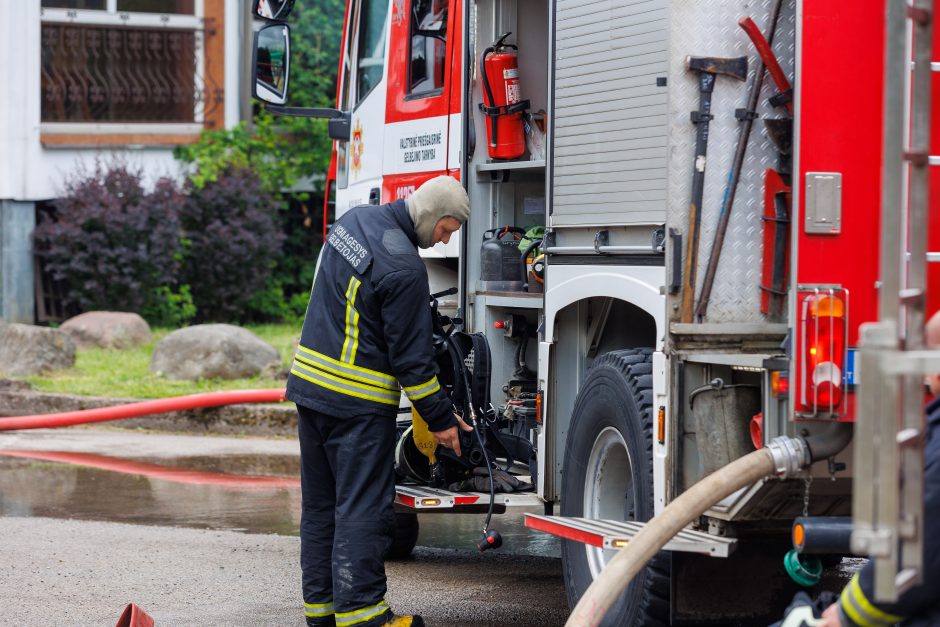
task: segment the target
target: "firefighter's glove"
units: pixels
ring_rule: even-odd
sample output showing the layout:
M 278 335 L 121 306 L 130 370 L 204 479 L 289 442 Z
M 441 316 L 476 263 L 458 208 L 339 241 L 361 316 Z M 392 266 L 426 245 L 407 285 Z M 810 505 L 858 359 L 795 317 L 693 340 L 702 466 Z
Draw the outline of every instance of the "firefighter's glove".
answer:
M 839 598 L 831 592 L 823 592 L 815 602 L 806 592 L 800 591 L 795 596 L 785 611 L 785 618 L 769 627 L 811 627 L 826 624 L 827 620 L 821 617 L 826 607 Z
M 450 486 L 450 490 L 457 492 L 465 491 L 490 492 L 489 473 L 485 467 L 475 467 L 473 471 L 473 476 Z M 492 471 L 495 488 L 495 492 L 502 493 L 518 492 L 531 489 L 532 485 L 519 481 L 515 476 L 495 467 Z

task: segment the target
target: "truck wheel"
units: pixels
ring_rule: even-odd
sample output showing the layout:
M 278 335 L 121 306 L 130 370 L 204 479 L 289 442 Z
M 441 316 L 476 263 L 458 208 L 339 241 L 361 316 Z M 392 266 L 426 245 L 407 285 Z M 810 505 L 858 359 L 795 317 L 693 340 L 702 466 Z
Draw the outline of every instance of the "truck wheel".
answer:
M 596 360 L 577 397 L 567 438 L 563 469 L 561 512 L 562 516 L 598 519 L 647 521 L 654 514 L 652 451 L 652 349 L 633 349 L 607 353 Z M 670 579 L 668 557 L 661 553 L 633 581 L 607 613 L 603 625 L 655 626 L 668 624 Z M 616 552 L 565 539 L 562 544 L 563 571 L 569 600 L 572 607 Z
M 392 542 L 386 554 L 386 559 L 393 560 L 404 560 L 411 557 L 413 550 L 416 545 L 419 533 L 419 524 L 417 514 L 410 512 L 395 512 L 395 524 L 392 536 Z

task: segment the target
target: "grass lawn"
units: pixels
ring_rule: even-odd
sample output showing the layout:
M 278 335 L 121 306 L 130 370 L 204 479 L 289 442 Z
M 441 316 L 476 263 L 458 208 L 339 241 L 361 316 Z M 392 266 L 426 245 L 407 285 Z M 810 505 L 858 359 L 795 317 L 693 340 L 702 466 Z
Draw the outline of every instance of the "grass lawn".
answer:
M 174 381 L 153 375 L 148 368 L 155 344 L 173 329 L 154 329 L 152 343 L 126 350 L 82 349 L 77 350 L 75 367 L 69 369 L 25 378 L 38 392 L 131 398 L 159 398 L 222 390 L 285 387 L 285 381 L 272 378 L 259 377 L 231 380 Z M 279 350 L 285 368 L 289 365 L 292 355 L 294 341 L 300 332 L 300 324 L 250 325 L 245 327 Z

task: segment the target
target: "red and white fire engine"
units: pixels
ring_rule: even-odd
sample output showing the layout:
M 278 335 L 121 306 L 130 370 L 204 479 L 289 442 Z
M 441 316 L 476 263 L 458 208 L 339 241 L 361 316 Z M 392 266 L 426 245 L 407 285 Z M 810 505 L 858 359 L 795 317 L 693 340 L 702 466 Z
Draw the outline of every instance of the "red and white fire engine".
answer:
M 710 472 L 782 436 L 832 438 L 844 449 L 787 478 L 767 477 L 715 503 L 638 576 L 608 615 L 606 625 L 720 623 L 777 616 L 793 591 L 783 565 L 795 517 L 807 517 L 801 532 L 813 536 L 815 516 L 846 517 L 868 507 L 854 545 L 883 556 L 894 573 L 904 571 L 894 547 L 898 541 L 916 543 L 916 446 L 905 448 L 891 406 L 901 407 L 914 435 L 923 399 L 913 358 L 880 359 L 895 350 L 920 348 L 923 317 L 940 308 L 940 250 L 940 172 L 940 120 L 929 126 L 931 90 L 938 103 L 940 32 L 929 30 L 929 1 L 886 25 L 886 2 L 837 0 L 700 1 L 630 0 L 348 0 L 335 111 L 286 108 L 288 39 L 280 21 L 258 31 L 256 94 L 278 112 L 329 117 L 334 150 L 329 179 L 337 215 L 357 205 L 405 198 L 427 178 L 446 173 L 461 179 L 471 199 L 471 219 L 449 245 L 423 251 L 433 288 L 459 287 L 457 298 L 441 305 L 458 311 L 469 331 L 486 331 L 492 351 L 492 398 L 513 432 L 529 438 L 537 454 L 534 495 L 504 495 L 505 504 L 546 503 L 546 516 L 530 516 L 528 525 L 561 536 L 566 586 L 574 602 L 636 529 Z M 417 507 L 447 508 L 477 502 L 470 496 L 419 487 L 401 487 L 398 501 Z M 871 420 L 858 423 L 855 460 L 846 435 L 860 415 Z M 271 2 L 275 17 L 285 18 L 292 2 Z M 871 382 L 866 406 L 857 386 L 866 375 Z M 907 489 L 897 487 L 898 473 L 908 473 Z

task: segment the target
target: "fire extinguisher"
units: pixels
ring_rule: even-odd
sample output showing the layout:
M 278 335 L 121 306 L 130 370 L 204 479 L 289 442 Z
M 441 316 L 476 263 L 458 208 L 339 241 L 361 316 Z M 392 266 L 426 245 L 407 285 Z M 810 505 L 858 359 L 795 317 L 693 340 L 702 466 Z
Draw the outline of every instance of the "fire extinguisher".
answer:
M 483 101 L 480 105 L 480 109 L 486 117 L 486 127 L 489 138 L 488 147 L 489 156 L 493 159 L 513 159 L 521 157 L 525 151 L 525 139 L 523 125 L 522 112 L 529 108 L 529 100 L 521 100 L 521 92 L 517 56 L 517 46 L 503 42 L 512 33 L 505 33 L 494 44 L 483 51 L 480 60 L 481 74 L 483 85 Z

